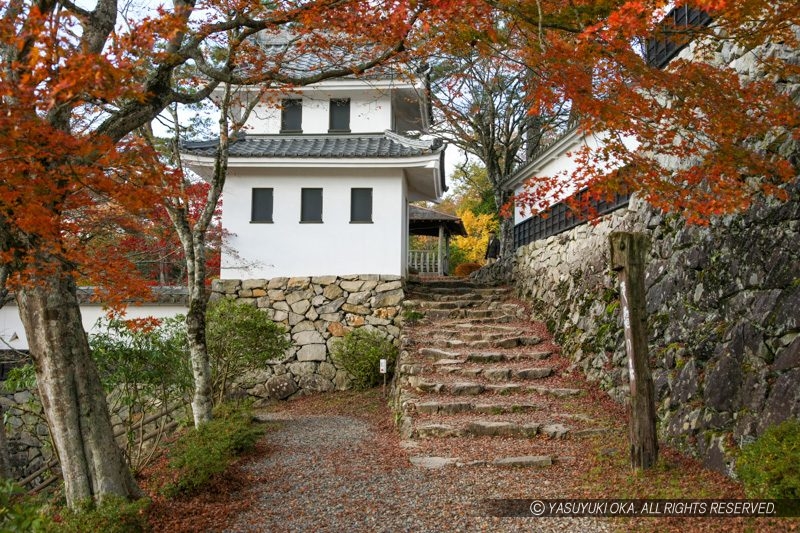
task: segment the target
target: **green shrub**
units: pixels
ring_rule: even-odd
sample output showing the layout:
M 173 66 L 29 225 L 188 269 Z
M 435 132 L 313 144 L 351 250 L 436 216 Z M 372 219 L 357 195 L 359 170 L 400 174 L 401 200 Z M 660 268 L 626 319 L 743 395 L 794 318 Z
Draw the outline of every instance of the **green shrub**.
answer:
M 380 359 L 387 359 L 387 371 L 391 374 L 397 354 L 397 349 L 391 342 L 376 331 L 360 328 L 349 332 L 332 347 L 332 357 L 335 363 L 349 373 L 353 380 L 353 387 L 357 390 L 364 390 L 377 385 L 381 383 L 383 379 L 380 373 Z
M 223 405 L 215 411 L 213 420 L 203 425 L 198 429 L 189 429 L 174 443 L 168 452 L 169 468 L 174 471 L 174 480 L 161 490 L 168 496 L 174 496 L 180 493 L 191 493 L 206 484 L 216 475 L 221 474 L 238 455 L 252 448 L 264 432 L 264 428 L 253 423 L 250 409 L 246 407 L 233 408 L 227 405 Z
M 283 328 L 269 319 L 266 313 L 252 306 L 227 299 L 221 299 L 209 305 L 207 315 L 206 340 L 212 367 L 213 391 L 216 403 L 220 403 L 224 397 L 231 379 L 246 372 L 264 367 L 268 361 L 279 357 L 291 346 Z
M 144 415 L 157 412 L 170 405 L 188 403 L 194 387 L 188 356 L 186 332 L 184 316 L 159 320 L 151 319 L 127 321 L 123 320 L 100 320 L 95 328 L 98 332 L 90 336 L 90 346 L 99 371 L 104 389 L 109 393 L 109 409 L 116 413 L 122 406 L 130 413 L 143 415 L 123 417 L 127 436 L 126 455 L 132 469 L 136 471 L 145 466 L 152 456 L 142 442 L 144 434 L 139 424 L 144 419 Z
M 748 497 L 770 499 L 800 499 L 800 420 L 791 419 L 770 428 L 753 443 L 744 447 L 738 457 L 736 469 L 738 476 L 743 483 Z
M 108 533 L 140 533 L 149 531 L 149 525 L 147 519 L 147 510 L 150 504 L 149 500 L 145 498 L 134 501 L 129 501 L 123 498 L 115 496 L 106 496 L 101 504 L 95 504 L 90 501 L 79 506 L 74 510 L 67 509 L 60 513 L 58 522 L 50 530 L 54 532 L 63 533 L 103 532 Z
M 0 531 L 11 533 L 25 533 L 30 532 L 35 533 L 46 531 L 50 521 L 41 511 L 39 505 L 24 497 L 24 491 L 10 479 L 0 479 Z

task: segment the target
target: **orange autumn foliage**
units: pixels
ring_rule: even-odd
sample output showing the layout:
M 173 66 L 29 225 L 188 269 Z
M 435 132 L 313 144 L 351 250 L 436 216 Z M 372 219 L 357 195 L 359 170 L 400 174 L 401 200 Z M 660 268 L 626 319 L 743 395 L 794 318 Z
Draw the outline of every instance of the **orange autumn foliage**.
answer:
M 516 206 L 535 211 L 547 206 L 557 189 L 579 190 L 589 186 L 599 199 L 623 190 L 638 190 L 653 206 L 684 215 L 690 222 L 705 223 L 711 217 L 746 208 L 755 196 L 763 194 L 786 199 L 785 186 L 799 175 L 795 158 L 800 137 L 800 113 L 792 95 L 800 76 L 800 65 L 796 60 L 800 4 L 791 0 L 699 0 L 670 2 L 654 0 L 578 0 L 567 3 L 556 0 L 491 1 L 492 15 L 456 23 L 448 39 L 440 39 L 437 44 L 498 57 L 522 67 L 520 75 L 527 78 L 526 94 L 531 116 L 547 116 L 566 102 L 585 133 L 603 134 L 603 147 L 594 151 L 574 149 L 579 169 L 569 174 L 536 177 L 537 185 L 518 197 Z M 651 37 L 690 42 L 695 60 L 673 60 L 665 70 L 649 65 L 643 57 L 643 44 Z M 665 27 L 660 24 L 669 7 L 704 9 L 713 18 L 710 27 Z M 741 71 L 714 62 L 736 49 L 746 56 L 736 64 Z M 628 140 L 633 136 L 639 144 L 634 149 Z M 469 44 L 456 39 L 469 35 Z

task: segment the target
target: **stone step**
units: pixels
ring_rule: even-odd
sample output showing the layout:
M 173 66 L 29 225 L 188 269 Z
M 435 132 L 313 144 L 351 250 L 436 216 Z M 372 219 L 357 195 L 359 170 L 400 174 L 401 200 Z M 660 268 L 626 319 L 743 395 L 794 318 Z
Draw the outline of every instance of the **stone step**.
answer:
M 525 385 L 518 383 L 484 384 L 472 382 L 441 383 L 427 380 L 420 376 L 412 375 L 402 379 L 407 380 L 408 385 L 419 392 L 425 393 L 448 394 L 456 396 L 477 396 L 485 393 L 501 395 L 507 395 L 521 393 L 533 393 L 561 398 L 578 396 L 583 392 L 579 389 L 559 388 Z
M 410 462 L 416 467 L 428 469 L 438 469 L 453 465 L 457 467 L 484 467 L 488 465 L 502 467 L 525 468 L 538 468 L 550 466 L 558 461 L 551 456 L 529 456 L 507 457 L 496 458 L 491 461 L 482 460 L 464 461 L 458 458 L 427 456 L 414 456 L 409 458 Z
M 438 309 L 429 309 L 424 310 L 425 317 L 432 320 L 456 319 L 465 318 L 473 320 L 484 320 L 488 319 L 497 320 L 509 314 L 506 310 L 498 308 L 493 309 L 477 308 Z
M 450 310 L 488 307 L 483 299 L 480 298 L 476 299 L 453 299 L 429 301 L 416 301 L 416 308 L 423 311 L 434 310 Z
M 480 420 L 474 420 L 460 426 L 450 424 L 432 423 L 424 423 L 417 426 L 414 430 L 412 435 L 421 439 L 460 437 L 468 436 L 475 437 L 497 437 L 520 438 L 531 438 L 541 435 L 553 439 L 562 439 L 567 437 L 571 429 L 560 423 L 522 423 Z
M 450 402 L 426 401 L 416 403 L 410 408 L 420 414 L 440 414 L 449 415 L 469 412 L 499 415 L 513 413 L 532 412 L 540 409 L 539 405 L 526 403 L 522 404 L 516 403 L 505 404 L 499 403 Z
M 512 353 L 492 352 L 472 353 L 467 356 L 466 362 L 471 363 L 494 363 L 527 360 L 544 360 L 549 358 L 553 353 L 549 351 L 532 351 L 534 352 Z
M 516 369 L 504 367 L 484 368 L 478 367 L 464 368 L 456 366 L 440 366 L 439 371 L 444 373 L 460 375 L 475 378 L 482 377 L 491 382 L 498 382 L 520 380 L 524 381 L 542 379 L 552 376 L 554 372 L 553 368 L 549 367 L 534 367 L 522 369 Z
M 435 346 L 443 348 L 460 348 L 483 349 L 497 348 L 498 349 L 510 349 L 522 346 L 534 346 L 542 342 L 540 338 L 533 336 L 528 337 L 521 337 L 501 338 L 493 340 L 488 340 L 484 339 L 478 340 L 465 340 L 462 338 L 436 338 L 430 343 Z

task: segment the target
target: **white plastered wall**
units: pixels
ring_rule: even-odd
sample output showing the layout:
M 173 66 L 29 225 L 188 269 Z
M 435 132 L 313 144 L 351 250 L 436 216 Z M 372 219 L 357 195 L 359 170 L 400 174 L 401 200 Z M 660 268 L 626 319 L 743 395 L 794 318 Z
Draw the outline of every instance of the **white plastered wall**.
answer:
M 287 95 L 287 98 L 302 98 L 302 134 L 327 134 L 329 127 L 329 103 L 332 98 L 350 98 L 350 129 L 352 133 L 366 133 L 381 132 L 391 128 L 391 99 L 388 90 L 375 89 L 341 92 L 321 89 L 317 90 L 306 90 L 301 94 Z M 280 98 L 276 102 L 259 104 L 248 119 L 246 131 L 250 134 L 280 134 L 281 123 Z
M 223 252 L 221 278 L 226 279 L 241 279 L 327 275 L 368 274 L 403 275 L 405 262 L 403 255 L 407 222 L 403 204 L 405 180 L 401 169 L 337 169 L 331 168 L 263 169 L 237 169 L 228 177 L 223 198 L 223 226 L 230 234 Z M 373 188 L 373 223 L 350 223 L 350 190 L 354 187 Z M 301 188 L 323 188 L 323 223 L 300 223 Z M 253 187 L 273 188 L 273 223 L 250 223 L 252 192 Z
M 16 305 L 10 304 L 0 308 L 0 350 L 14 349 L 19 350 L 28 350 L 28 344 L 24 328 Z M 150 317 L 161 318 L 173 317 L 179 314 L 186 314 L 187 308 L 183 305 L 146 305 L 138 306 L 132 305 L 127 308 L 125 318 L 129 319 Z M 98 331 L 96 327 L 98 319 L 105 317 L 105 311 L 101 305 L 93 304 L 82 304 L 81 312 L 84 330 L 91 334 Z

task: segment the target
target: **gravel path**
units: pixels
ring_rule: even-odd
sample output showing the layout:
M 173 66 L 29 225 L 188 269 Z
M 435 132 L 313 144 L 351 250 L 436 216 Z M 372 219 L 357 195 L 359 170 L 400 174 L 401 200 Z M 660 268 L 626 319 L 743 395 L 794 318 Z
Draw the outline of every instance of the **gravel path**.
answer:
M 496 467 L 448 467 L 437 469 L 425 469 L 412 466 L 393 426 L 387 422 L 388 410 L 380 408 L 378 413 L 343 414 L 340 409 L 329 412 L 317 405 L 303 408 L 303 401 L 280 404 L 279 410 L 259 414 L 260 420 L 281 422 L 278 430 L 268 432 L 269 452 L 245 467 L 260 481 L 248 489 L 247 496 L 254 496 L 255 504 L 229 527 L 228 532 L 306 531 L 311 532 L 410 532 L 611 531 L 610 521 L 581 518 L 503 518 L 482 516 L 481 501 L 485 498 L 557 498 L 559 494 L 558 469 L 500 469 Z

